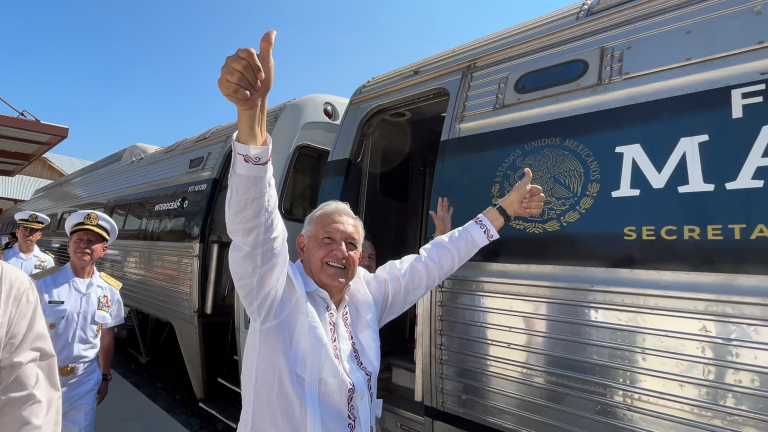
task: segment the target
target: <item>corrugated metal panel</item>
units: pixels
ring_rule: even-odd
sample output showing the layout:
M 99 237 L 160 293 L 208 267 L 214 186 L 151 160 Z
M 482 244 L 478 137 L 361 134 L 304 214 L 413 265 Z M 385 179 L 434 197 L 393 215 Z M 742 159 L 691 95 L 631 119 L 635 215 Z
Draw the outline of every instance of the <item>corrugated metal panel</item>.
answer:
M 194 295 L 197 289 L 197 257 L 199 244 L 189 243 L 129 241 L 117 240 L 110 247 L 109 251 L 97 264 L 98 269 L 107 273 L 123 283 L 121 294 L 126 302 L 132 306 L 147 309 L 169 309 L 189 316 L 195 312 Z M 66 245 L 67 238 L 63 237 L 49 238 L 43 237 L 37 244 L 55 256 L 56 264 L 63 265 L 69 261 Z
M 0 176 L 0 197 L 15 200 L 26 200 L 30 199 L 35 191 L 39 188 L 53 182 L 50 180 L 22 175 L 17 175 L 13 177 Z
M 764 289 L 768 281 L 765 276 L 719 276 L 669 272 L 468 263 L 439 288 L 437 321 L 439 350 L 437 354 L 438 408 L 507 430 L 564 431 L 653 431 L 686 432 L 767 431 L 768 427 L 768 303 Z
M 84 167 L 92 164 L 94 162 L 85 160 L 51 153 L 46 153 L 43 157 L 47 159 L 63 171 L 68 174 L 70 174 Z

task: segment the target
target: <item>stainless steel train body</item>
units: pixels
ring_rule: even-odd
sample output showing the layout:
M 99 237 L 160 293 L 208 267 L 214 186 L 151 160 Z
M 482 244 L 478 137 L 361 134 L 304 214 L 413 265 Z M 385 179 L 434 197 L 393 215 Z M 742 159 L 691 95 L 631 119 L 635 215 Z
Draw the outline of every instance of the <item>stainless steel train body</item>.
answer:
M 151 355 L 153 329 L 151 325 L 155 318 L 171 323 L 178 339 L 195 393 L 201 399 L 207 396 L 209 383 L 215 383 L 228 345 L 235 348 L 234 318 L 248 320 L 237 311 L 237 301 L 228 269 L 227 250 L 230 242 L 224 224 L 224 203 L 235 123 L 230 123 L 162 148 L 138 144 L 116 153 L 38 190 L 31 199 L 4 212 L 0 221 L 4 233 L 14 229 L 13 213 L 24 209 L 47 213 L 52 220 L 39 244 L 55 254 L 58 265 L 68 262 L 64 221 L 71 212 L 80 209 L 99 209 L 111 215 L 122 229 L 98 267 L 124 283 L 121 292 L 125 305 L 132 311 L 130 320 L 137 331 L 139 346 L 137 352 L 144 361 Z M 274 139 L 273 162 L 276 183 L 281 191 L 281 206 L 289 232 L 296 237 L 301 228 L 300 220 L 317 202 L 321 174 L 348 100 L 334 96 L 310 95 L 269 109 L 268 129 Z M 233 349 L 230 360 L 237 359 L 238 352 Z
M 382 328 L 382 383 L 385 406 L 381 427 L 388 431 L 434 430 L 575 431 L 768 431 L 768 225 L 764 181 L 768 176 L 768 43 L 768 2 L 747 0 L 589 0 L 375 78 L 361 86 L 352 96 L 326 170 L 320 198 L 348 201 L 363 218 L 381 262 L 415 252 L 434 232 L 427 211 L 444 195 L 455 207 L 454 224 L 462 223 L 495 202 L 531 166 L 549 198 L 542 217 L 515 220 L 502 235 L 418 304 L 417 309 Z

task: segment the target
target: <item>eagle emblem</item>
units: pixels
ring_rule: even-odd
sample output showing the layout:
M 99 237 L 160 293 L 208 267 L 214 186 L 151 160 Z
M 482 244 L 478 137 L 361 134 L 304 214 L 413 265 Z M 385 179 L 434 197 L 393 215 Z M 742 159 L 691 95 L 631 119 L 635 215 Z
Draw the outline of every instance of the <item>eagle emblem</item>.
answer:
M 28 220 L 31 222 L 36 222 L 38 221 L 38 217 L 37 215 L 33 213 L 34 214 L 29 215 Z
M 513 153 L 514 161 L 508 160 L 499 170 L 505 169 L 506 178 L 500 177 L 495 180 L 502 180 L 492 187 L 493 202 L 496 203 L 518 183 L 525 177 L 525 168 L 530 168 L 533 174 L 533 183 L 541 187 L 545 196 L 544 206 L 540 215 L 526 218 L 517 218 L 510 223 L 513 227 L 534 233 L 549 232 L 558 230 L 579 219 L 593 203 L 600 186 L 597 182 L 591 181 L 590 170 L 597 166 L 593 159 L 588 160 L 583 155 L 587 152 L 577 152 L 568 145 L 573 141 L 567 140 L 561 145 L 561 139 L 543 140 L 549 145 L 531 145 L 528 151 L 517 150 Z M 580 148 L 585 148 L 579 143 Z
M 94 212 L 90 212 L 85 215 L 83 222 L 87 225 L 97 225 L 99 221 L 98 215 Z

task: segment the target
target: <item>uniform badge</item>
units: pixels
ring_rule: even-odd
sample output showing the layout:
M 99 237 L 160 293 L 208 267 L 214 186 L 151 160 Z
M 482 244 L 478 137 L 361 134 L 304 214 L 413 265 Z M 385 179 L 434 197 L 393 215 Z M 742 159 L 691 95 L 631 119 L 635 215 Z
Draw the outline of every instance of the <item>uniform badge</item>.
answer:
M 37 215 L 33 213 L 28 218 L 29 221 L 32 222 L 38 222 L 38 217 Z
M 105 295 L 101 295 L 103 296 L 99 296 L 98 305 L 98 306 L 97 310 L 102 311 L 109 313 L 111 309 L 111 301 L 109 297 Z
M 95 338 L 98 338 L 102 330 L 102 324 L 98 324 Z
M 46 261 L 47 263 L 47 258 L 45 257 L 39 257 L 39 262 L 35 264 L 34 269 L 37 270 L 46 270 L 47 268 Z
M 49 326 L 49 330 L 53 331 L 56 327 L 56 324 L 54 323 L 50 323 Z
M 83 220 L 83 223 L 87 225 L 97 225 L 99 221 L 98 215 L 94 212 L 90 212 L 85 215 L 85 216 Z

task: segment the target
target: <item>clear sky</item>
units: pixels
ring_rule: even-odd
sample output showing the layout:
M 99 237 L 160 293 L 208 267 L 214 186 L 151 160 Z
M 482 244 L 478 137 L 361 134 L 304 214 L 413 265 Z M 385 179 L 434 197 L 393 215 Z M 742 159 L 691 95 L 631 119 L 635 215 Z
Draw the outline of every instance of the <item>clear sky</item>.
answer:
M 273 27 L 278 33 L 275 47 L 276 79 L 269 101 L 271 105 L 308 94 L 321 93 L 349 97 L 357 87 L 372 77 L 573 4 L 576 0 L 435 0 L 345 1 L 320 0 L 244 1 L 60 1 L 6 1 L 0 9 L 0 96 L 20 110 L 25 109 L 43 121 L 69 126 L 69 137 L 52 152 L 94 161 L 137 142 L 163 146 L 234 120 L 235 108 L 220 95 L 216 82 L 225 57 L 241 47 L 257 45 L 262 34 Z M 0 113 L 14 114 L 5 104 L 0 103 Z

